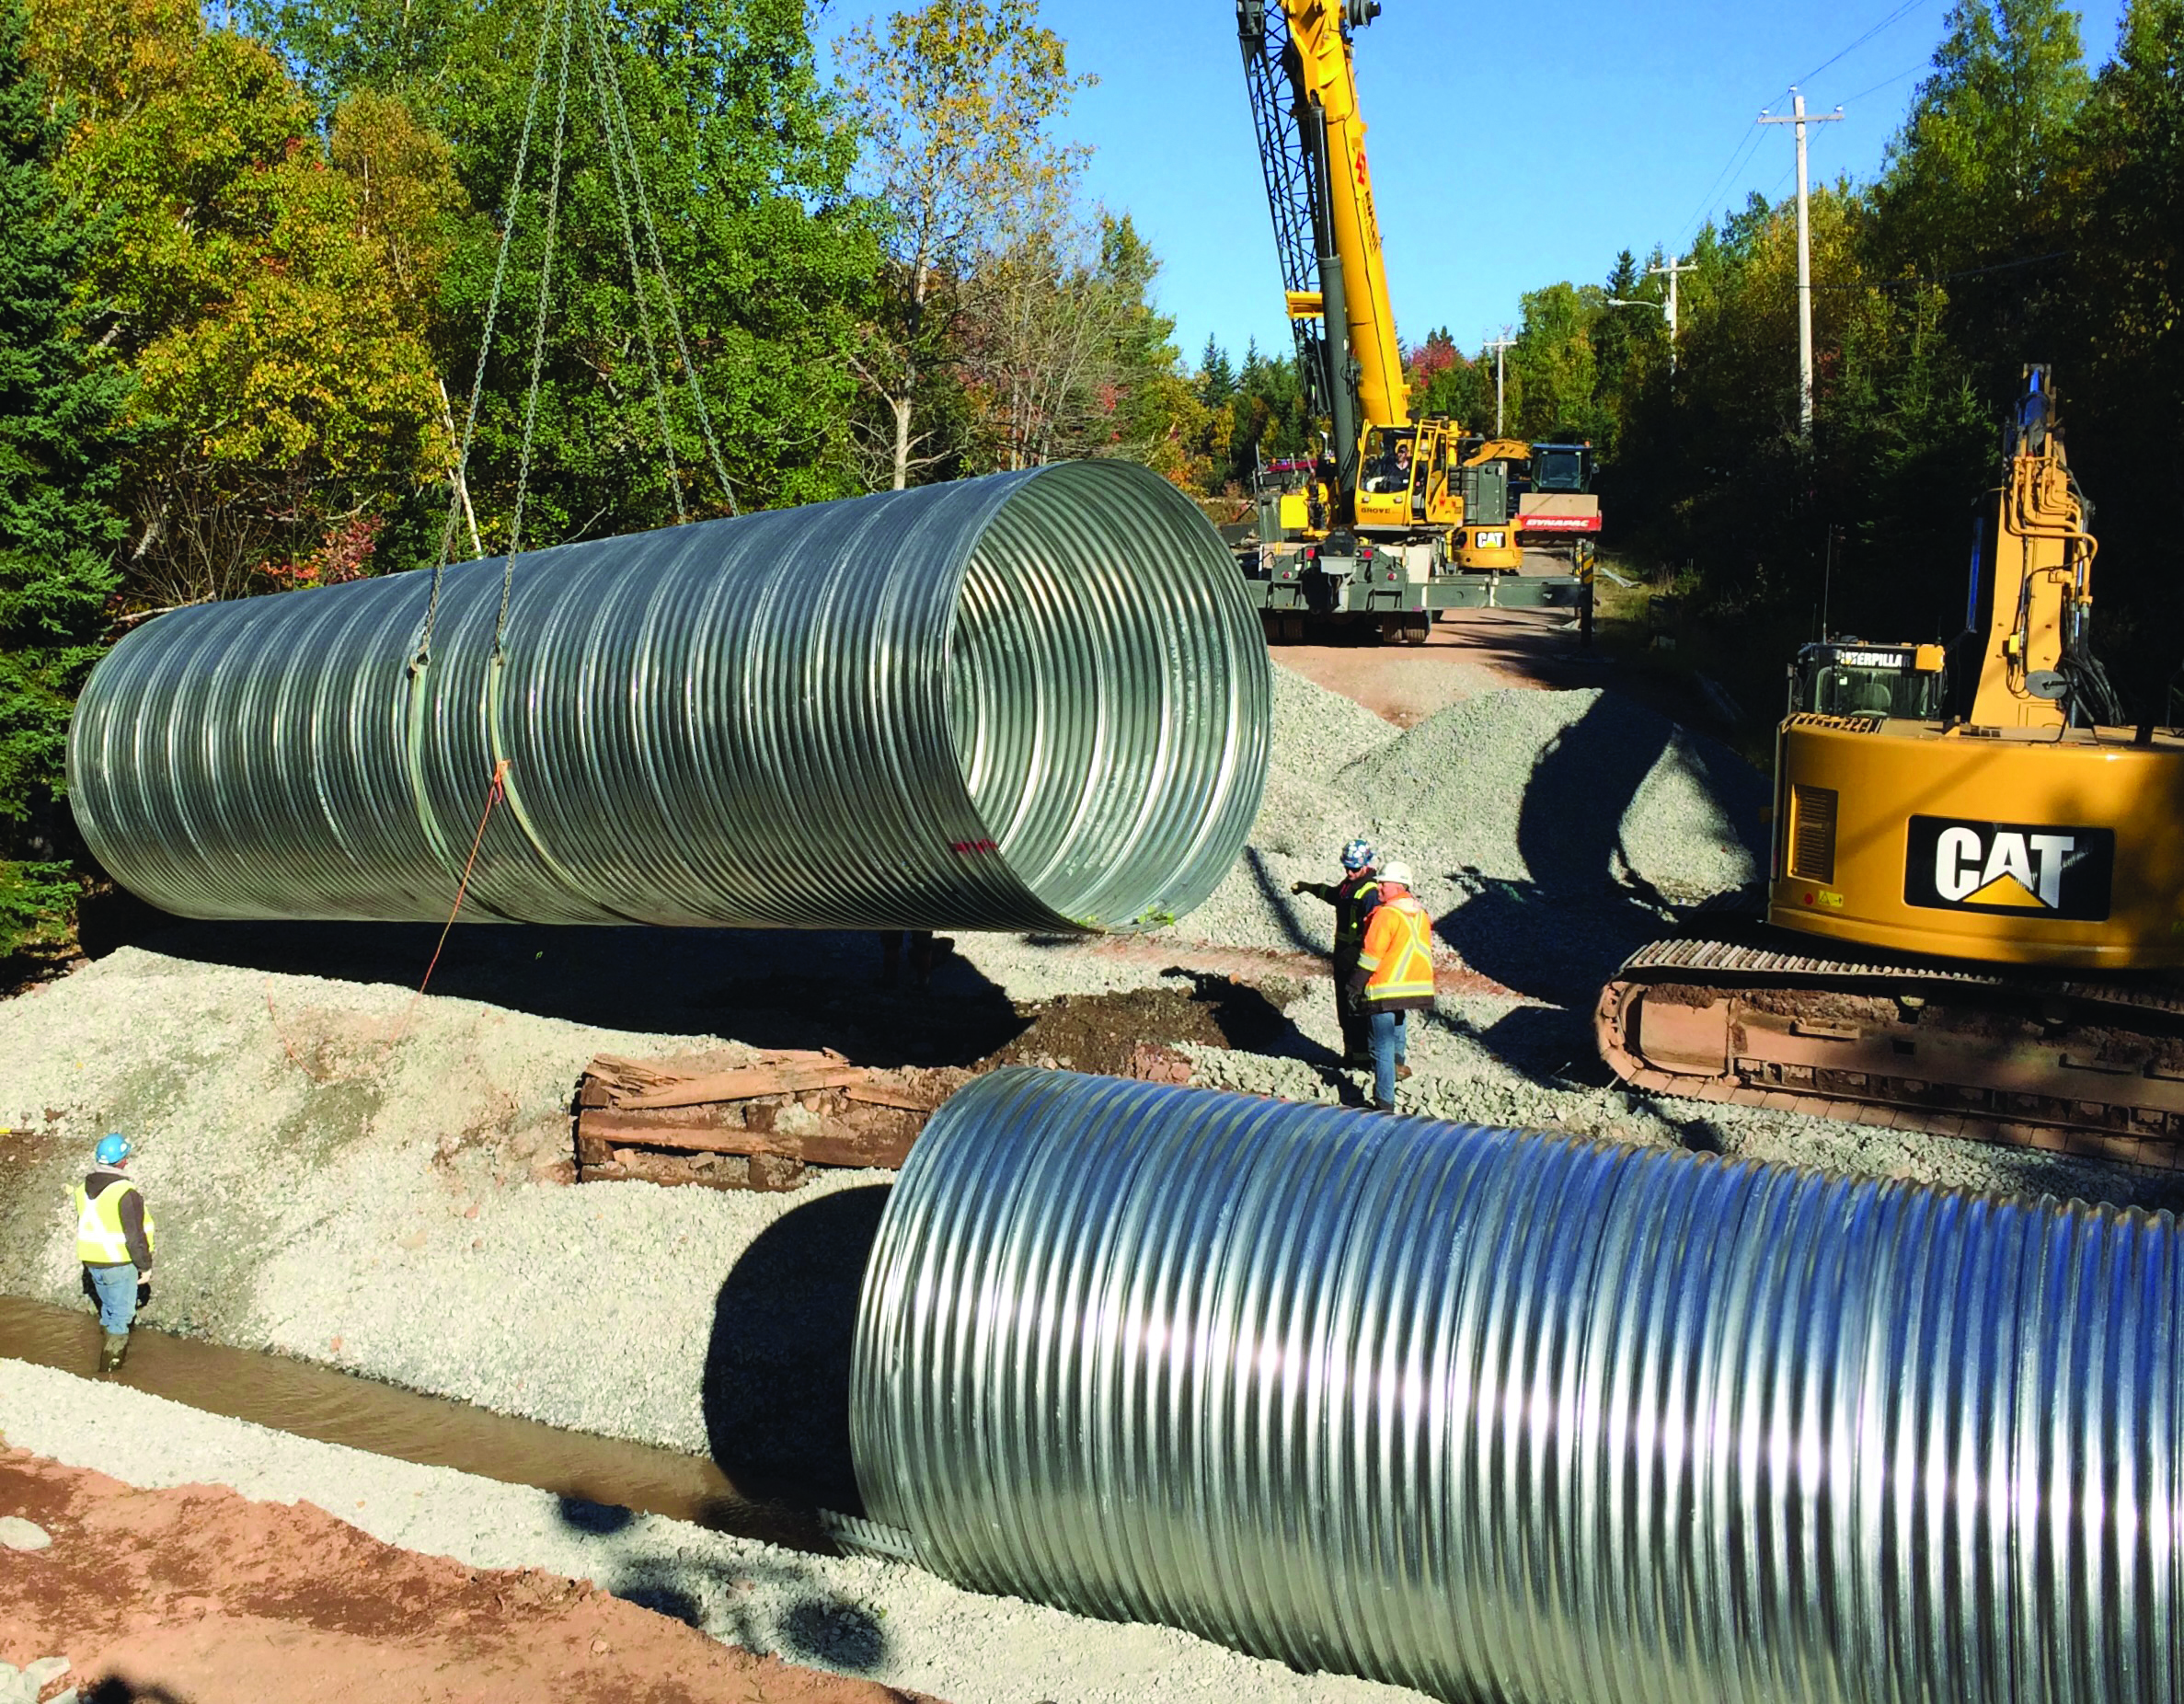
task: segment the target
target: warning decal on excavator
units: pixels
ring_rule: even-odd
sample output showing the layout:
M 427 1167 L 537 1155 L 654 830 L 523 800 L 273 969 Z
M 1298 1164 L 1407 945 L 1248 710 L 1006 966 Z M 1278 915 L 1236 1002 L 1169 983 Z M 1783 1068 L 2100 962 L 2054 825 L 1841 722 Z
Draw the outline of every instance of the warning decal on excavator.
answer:
M 2098 921 L 2109 915 L 2115 833 L 2109 829 L 2055 824 L 2009 823 L 1914 815 L 1907 827 L 1904 903 L 1917 907 Z

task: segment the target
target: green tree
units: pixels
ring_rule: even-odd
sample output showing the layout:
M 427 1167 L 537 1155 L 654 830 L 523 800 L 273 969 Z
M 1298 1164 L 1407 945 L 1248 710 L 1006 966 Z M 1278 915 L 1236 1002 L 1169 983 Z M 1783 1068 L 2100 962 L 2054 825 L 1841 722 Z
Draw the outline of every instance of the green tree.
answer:
M 2068 130 L 2089 87 L 2075 14 L 2059 0 L 1954 0 L 1931 76 L 1920 85 L 1910 116 L 1895 143 L 1882 183 L 1889 250 L 1932 274 L 1979 265 L 1996 254 L 2037 252 L 2055 168 L 2065 158 Z
M 328 167 L 309 106 L 279 62 L 260 44 L 206 26 L 188 0 L 39 0 L 31 50 L 78 108 L 58 172 L 78 199 L 107 210 L 111 230 L 87 259 L 84 297 L 101 346 L 133 367 L 138 383 L 127 408 L 133 436 L 121 489 L 137 535 L 128 560 L 130 597 L 155 607 L 359 570 L 385 518 L 444 474 L 446 449 L 425 345 L 403 328 L 389 276 L 366 232 L 351 180 Z
M 821 87 L 801 0 L 649 0 L 616 7 L 576 0 L 570 17 L 557 235 L 524 533 L 527 545 L 665 524 L 674 519 L 676 478 L 686 512 L 722 512 L 731 499 L 710 471 L 708 420 L 738 504 L 748 507 L 824 500 L 851 487 L 855 330 L 876 271 L 878 209 L 847 188 L 856 143 L 837 102 Z M 468 202 L 492 218 L 466 223 L 446 256 L 431 322 L 437 380 L 464 406 L 479 354 L 545 19 L 556 10 L 535 0 L 262 0 L 256 15 L 327 116 L 367 91 L 399 102 L 424 131 L 444 141 Z M 546 76 L 486 369 L 468 482 L 487 549 L 506 546 L 519 470 L 560 76 L 561 41 L 548 39 Z M 670 332 L 641 215 L 648 208 L 699 392 Z M 607 138 L 617 102 L 640 175 L 618 182 Z M 647 348 L 649 317 L 666 397 L 675 478 L 671 478 Z M 640 263 L 632 273 L 626 209 Z
M 0 0 L 0 819 L 10 824 L 10 851 L 31 851 L 40 863 L 29 869 L 0 864 L 0 954 L 42 927 L 66 890 L 52 881 L 55 834 L 51 807 L 62 790 L 66 727 L 76 688 L 101 648 L 107 605 L 119 580 L 112 560 L 123 526 L 114 508 L 114 421 L 128 391 L 127 375 L 113 363 L 97 359 L 79 333 L 73 292 L 87 260 L 109 233 L 65 196 L 52 170 L 66 134 L 43 82 L 24 58 L 29 19 L 21 0 Z
M 920 421 L 935 385 L 960 358 L 963 282 L 995 257 L 1014 251 L 1022 265 L 1040 244 L 1044 207 L 1065 204 L 1084 152 L 1059 144 L 1046 132 L 1075 90 L 1092 80 L 1069 74 L 1063 40 L 1040 22 L 1037 0 L 927 0 L 925 5 L 850 30 L 840 47 L 851 107 L 865 139 L 867 178 L 891 215 L 877 304 L 857 360 L 859 376 L 880 409 L 881 471 L 896 489 L 942 456 Z

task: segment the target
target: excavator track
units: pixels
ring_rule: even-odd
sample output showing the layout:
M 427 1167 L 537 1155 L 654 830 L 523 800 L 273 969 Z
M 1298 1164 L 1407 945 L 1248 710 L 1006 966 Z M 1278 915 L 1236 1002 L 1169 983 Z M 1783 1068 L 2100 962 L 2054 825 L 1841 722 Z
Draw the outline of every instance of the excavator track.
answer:
M 1784 950 L 1788 937 L 1759 926 L 1704 919 L 1698 931 L 1654 942 L 1632 954 L 1604 990 L 1595 1015 L 1601 1056 L 1624 1081 L 1654 1092 L 1987 1141 L 2165 1170 L 2184 1169 L 2184 984 L 2158 976 L 2102 978 L 2005 972 L 1883 956 L 1819 957 Z

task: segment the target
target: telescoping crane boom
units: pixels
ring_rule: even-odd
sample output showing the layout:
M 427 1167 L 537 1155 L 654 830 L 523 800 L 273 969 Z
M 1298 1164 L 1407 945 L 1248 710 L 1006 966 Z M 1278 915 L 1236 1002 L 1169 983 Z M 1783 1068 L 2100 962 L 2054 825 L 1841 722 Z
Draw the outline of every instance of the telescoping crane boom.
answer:
M 1313 466 L 1275 468 L 1259 491 L 1259 539 L 1241 555 L 1258 589 L 1270 638 L 1301 637 L 1307 620 L 1349 617 L 1377 621 L 1388 636 L 1422 642 L 1437 609 L 1490 604 L 1582 604 L 1590 585 L 1586 577 L 1462 574 L 1466 495 L 1481 475 L 1466 465 L 1460 429 L 1446 418 L 1414 419 L 1390 296 L 1352 54 L 1352 33 L 1381 14 L 1380 0 L 1236 0 L 1239 37 L 1302 385 L 1310 412 L 1328 424 L 1327 449 Z

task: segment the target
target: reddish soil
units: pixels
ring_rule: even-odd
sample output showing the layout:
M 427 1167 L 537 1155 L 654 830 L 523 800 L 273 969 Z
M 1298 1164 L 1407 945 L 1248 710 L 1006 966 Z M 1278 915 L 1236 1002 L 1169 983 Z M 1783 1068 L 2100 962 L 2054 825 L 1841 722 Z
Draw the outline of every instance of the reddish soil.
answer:
M 46 1688 L 48 1698 L 73 1685 L 86 1704 L 200 1704 L 247 1698 L 257 1704 L 331 1704 L 337 1700 L 401 1700 L 408 1704 L 535 1704 L 536 1699 L 633 1704 L 914 1704 L 916 1695 L 798 1668 L 718 1643 L 683 1624 L 601 1593 L 589 1583 L 535 1571 L 478 1571 L 387 1546 L 312 1505 L 253 1503 L 224 1488 L 196 1486 L 149 1491 L 12 1449 L 0 1454 L 0 1513 L 25 1516 L 52 1536 L 46 1550 L 0 1553 L 0 1659 L 18 1665 L 65 1653 L 75 1666 Z

